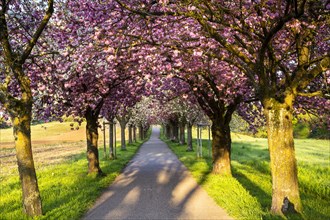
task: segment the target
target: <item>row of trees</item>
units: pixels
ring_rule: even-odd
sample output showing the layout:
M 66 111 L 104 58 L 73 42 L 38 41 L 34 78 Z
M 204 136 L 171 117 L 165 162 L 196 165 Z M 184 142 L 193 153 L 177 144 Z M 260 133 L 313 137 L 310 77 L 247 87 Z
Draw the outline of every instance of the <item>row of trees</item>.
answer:
M 42 215 L 42 206 L 33 159 L 31 141 L 31 131 L 30 126 L 32 118 L 50 120 L 58 118 L 64 115 L 72 115 L 83 119 L 87 122 L 86 129 L 88 172 L 104 175 L 99 165 L 98 144 L 98 119 L 103 116 L 109 119 L 125 117 L 131 107 L 141 100 L 146 91 L 144 75 L 142 73 L 145 63 L 139 62 L 140 56 L 136 48 L 132 48 L 134 40 L 121 34 L 123 27 L 132 22 L 131 17 L 124 17 L 120 8 L 113 5 L 101 5 L 92 1 L 71 2 L 50 0 L 46 1 L 2 0 L 0 4 L 0 38 L 1 42 L 0 55 L 0 107 L 11 119 L 13 127 L 18 166 L 23 195 L 23 206 L 24 212 L 31 216 Z M 146 129 L 148 122 L 139 117 L 140 134 L 144 134 L 142 129 Z M 106 13 L 107 10 L 114 13 Z
M 24 210 L 30 215 L 41 215 L 41 206 L 31 149 L 30 124 L 32 117 L 56 118 L 64 114 L 77 116 L 86 119 L 87 153 L 90 173 L 102 174 L 98 157 L 98 117 L 103 116 L 110 120 L 117 116 L 123 125 L 127 123 L 131 108 L 140 101 L 143 95 L 155 97 L 160 103 L 142 104 L 142 109 L 152 107 L 157 110 L 149 112 L 144 121 L 155 121 L 155 117 L 180 122 L 182 128 L 184 123 L 192 123 L 194 115 L 179 115 L 178 111 L 168 111 L 168 116 L 156 113 L 159 106 L 178 96 L 190 101 L 169 104 L 175 109 L 177 105 L 188 111 L 198 104 L 212 122 L 212 144 L 213 172 L 220 175 L 231 175 L 230 154 L 231 150 L 230 123 L 233 114 L 236 110 L 253 128 L 265 119 L 267 127 L 273 186 L 272 211 L 280 215 L 283 199 L 287 197 L 298 212 L 302 211 L 299 193 L 292 127 L 292 119 L 295 114 L 303 112 L 329 116 L 329 45 L 327 41 L 329 26 L 327 22 L 329 8 L 326 1 L 301 0 L 297 1 L 266 0 L 262 1 L 148 1 L 131 1 L 119 0 L 96 2 L 88 0 L 70 1 L 47 1 L 1 0 L 0 5 L 0 71 L 0 98 L 1 108 L 10 115 L 13 124 L 19 171 L 22 183 Z M 172 136 L 178 138 L 176 128 Z

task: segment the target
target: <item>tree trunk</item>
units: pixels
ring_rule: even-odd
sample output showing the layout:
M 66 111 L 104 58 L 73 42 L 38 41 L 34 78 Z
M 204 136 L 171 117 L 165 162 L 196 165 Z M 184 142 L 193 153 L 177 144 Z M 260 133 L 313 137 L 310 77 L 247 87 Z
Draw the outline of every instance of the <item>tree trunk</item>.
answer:
M 178 136 L 179 132 L 179 127 L 177 123 L 172 123 L 171 128 L 172 126 L 172 138 L 171 136 L 172 141 L 177 142 L 179 140 Z
M 265 113 L 267 121 L 268 144 L 270 155 L 270 161 L 272 177 L 272 203 L 271 212 L 275 214 L 285 214 L 290 211 L 301 213 L 302 207 L 299 193 L 297 168 L 297 164 L 295 156 L 292 119 L 292 106 L 278 103 L 272 99 L 265 107 Z M 285 203 L 290 204 L 291 208 L 286 207 Z
M 112 119 L 109 123 L 109 158 L 111 159 L 115 159 L 114 150 L 114 123 L 111 121 L 113 121 Z
M 135 124 L 133 127 L 133 138 L 134 142 L 137 142 L 136 129 L 137 131 Z
M 131 125 L 129 125 L 129 144 L 132 144 L 133 142 L 132 134 L 133 132 L 133 126 Z
M 168 124 L 167 123 L 165 127 L 166 131 L 166 138 L 169 139 L 171 138 L 171 126 Z
M 86 127 L 87 148 L 88 169 L 88 173 L 90 174 L 95 173 L 98 175 L 103 175 L 103 173 L 99 165 L 98 141 L 98 128 L 97 124 L 98 114 L 95 114 L 94 110 L 88 109 L 87 110 L 85 116 L 87 122 Z
M 24 108 L 22 108 L 16 116 L 12 117 L 13 128 L 14 132 L 15 144 L 18 167 L 22 190 L 23 209 L 26 214 L 30 216 L 37 216 L 42 215 L 42 206 L 35 169 L 32 152 L 31 139 L 31 128 L 30 130 L 32 104 Z
M 143 126 L 141 132 L 142 136 L 142 140 L 146 139 L 145 138 L 145 131 Z
M 218 120 L 214 120 L 212 124 L 212 147 L 213 169 L 213 173 L 217 174 L 226 175 L 231 175 L 231 165 L 230 161 L 231 153 L 231 143 L 230 130 L 229 123 L 225 125 L 221 125 Z
M 162 124 L 163 137 L 164 137 L 168 136 L 166 134 L 166 125 L 164 124 Z
M 125 133 L 126 123 L 124 122 L 120 122 L 121 134 L 121 150 L 126 150 L 126 146 Z
M 149 125 L 145 127 L 144 128 L 144 139 L 147 138 L 148 131 L 150 127 Z
M 5 13 L 5 7 L 10 8 L 9 1 L 4 5 L 6 1 L 2 1 L 1 8 L 0 23 L 1 31 L 0 29 L 1 57 L 1 72 L 5 68 L 6 70 L 3 77 L 1 77 L 1 82 L 7 82 L 3 85 L 1 85 L 1 93 L 0 97 L 1 107 L 3 107 L 10 113 L 13 126 L 13 132 L 15 143 L 16 155 L 22 190 L 23 209 L 26 214 L 32 217 L 42 215 L 42 204 L 40 196 L 33 158 L 31 140 L 31 130 L 30 126 L 32 118 L 32 111 L 33 99 L 31 89 L 31 79 L 23 70 L 23 66 L 37 42 L 50 19 L 54 10 L 53 1 L 48 1 L 48 6 L 40 24 L 38 26 L 35 31 L 31 33 L 31 39 L 27 44 L 24 42 L 20 42 L 25 48 L 20 55 L 19 51 L 12 51 L 10 44 L 11 33 L 9 33 Z M 19 91 L 17 94 L 13 93 L 14 85 L 18 83 Z M 12 80 L 17 82 L 13 84 L 8 82 Z M 15 79 L 12 78 L 12 71 Z
M 140 140 L 143 140 L 143 128 L 141 123 L 138 128 L 139 132 L 139 136 Z
M 180 145 L 184 145 L 185 143 L 185 125 L 186 124 L 182 123 L 180 125 L 180 142 L 179 140 Z
M 188 123 L 187 126 L 187 151 L 193 151 L 192 140 L 192 124 Z

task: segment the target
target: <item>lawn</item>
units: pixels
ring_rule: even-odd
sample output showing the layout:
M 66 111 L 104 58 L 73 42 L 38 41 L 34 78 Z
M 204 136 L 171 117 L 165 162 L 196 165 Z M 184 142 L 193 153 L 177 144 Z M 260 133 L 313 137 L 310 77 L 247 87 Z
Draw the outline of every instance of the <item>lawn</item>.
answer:
M 85 143 L 80 141 L 76 142 L 61 139 L 57 139 L 61 144 L 52 144 L 50 146 L 44 143 L 35 149 L 42 149 L 46 151 L 36 151 L 34 155 L 38 158 L 38 154 L 44 153 L 36 163 L 38 180 L 43 206 L 44 215 L 36 219 L 79 219 L 92 205 L 95 199 L 99 197 L 102 190 L 111 184 L 125 166 L 135 154 L 142 142 L 142 141 L 127 146 L 127 151 L 120 151 L 119 146 L 119 140 L 117 143 L 117 155 L 118 159 L 114 160 L 104 159 L 103 150 L 103 146 L 100 146 L 99 151 L 101 160 L 100 164 L 102 171 L 106 173 L 107 177 L 94 177 L 87 174 L 86 148 Z M 12 161 L 8 161 L 1 157 L 0 190 L 0 219 L 29 219 L 21 213 L 23 213 L 21 199 L 21 189 L 17 169 L 17 165 Z M 59 127 L 57 123 L 49 123 L 45 125 L 39 125 L 33 126 L 34 133 L 45 134 L 39 130 L 44 129 L 52 137 L 57 136 L 66 137 L 65 133 L 69 133 L 72 131 L 63 126 L 67 124 L 60 124 L 64 127 Z M 59 153 L 63 148 L 69 149 L 72 148 L 77 148 L 76 152 L 71 152 L 63 157 Z M 7 169 L 9 164 L 14 165 L 11 169 L 11 172 L 2 172 Z M 59 158 L 63 159 L 53 163 L 51 161 Z M 51 156 L 45 162 L 45 155 Z M 8 132 L 8 129 L 4 129 L 2 134 Z M 4 154 L 5 149 L 1 149 L 1 153 Z M 47 129 L 42 128 L 47 125 Z M 101 138 L 100 143 L 104 143 Z M 43 137 L 47 140 L 47 136 Z M 74 137 L 79 139 L 81 137 Z
M 271 178 L 269 162 L 269 155 L 267 145 L 267 139 L 255 138 L 249 136 L 236 134 L 232 134 L 232 165 L 233 177 L 221 177 L 211 174 L 212 164 L 211 159 L 208 155 L 208 149 L 207 132 L 204 130 L 203 139 L 203 150 L 204 158 L 197 160 L 195 152 L 186 152 L 186 147 L 166 140 L 167 143 L 176 154 L 181 161 L 186 165 L 196 179 L 208 193 L 221 207 L 225 208 L 230 215 L 238 219 L 282 219 L 277 216 L 271 215 L 269 211 L 271 206 Z M 330 145 L 329 140 L 295 139 L 296 155 L 298 163 L 298 174 L 301 197 L 304 209 L 303 216 L 288 216 L 288 219 L 330 219 L 330 159 Z M 194 149 L 196 149 L 196 140 L 194 140 Z

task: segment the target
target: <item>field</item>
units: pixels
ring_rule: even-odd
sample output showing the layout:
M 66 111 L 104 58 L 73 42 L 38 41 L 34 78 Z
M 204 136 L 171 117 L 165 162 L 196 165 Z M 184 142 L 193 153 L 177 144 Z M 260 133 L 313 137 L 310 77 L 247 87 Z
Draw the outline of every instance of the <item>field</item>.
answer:
M 85 122 L 76 130 L 77 126 L 71 131 L 71 122 L 65 122 L 61 123 L 57 122 L 52 122 L 50 123 L 35 125 L 31 126 L 31 135 L 34 159 L 36 168 L 42 168 L 46 166 L 60 163 L 75 156 L 85 152 L 86 148 L 85 139 L 86 139 L 85 132 Z M 17 170 L 16 157 L 12 132 L 11 128 L 0 130 L 0 155 L 1 173 L 0 178 L 6 175 L 17 174 Z M 103 131 L 99 128 L 99 147 L 103 149 Z M 117 141 L 120 141 L 120 130 L 117 124 L 116 134 Z M 106 141 L 109 141 L 108 132 L 106 132 Z
M 103 138 L 100 130 L 99 150 L 101 159 L 100 164 L 102 171 L 106 173 L 106 177 L 100 178 L 87 175 L 87 168 L 85 134 L 85 129 L 83 125 L 79 130 L 70 130 L 70 123 L 61 123 L 53 122 L 45 124 L 32 126 L 32 139 L 34 156 L 39 186 L 43 203 L 44 215 L 38 219 L 79 219 L 92 204 L 94 200 L 98 197 L 103 189 L 110 184 L 134 155 L 138 148 L 143 143 L 140 141 L 127 147 L 127 151 L 123 151 L 117 150 L 117 160 L 111 160 L 104 158 L 103 149 Z M 15 153 L 13 146 L 11 129 L 2 129 L 0 132 L 0 163 L 1 167 L 0 178 L 0 219 L 29 219 L 22 214 L 21 195 L 21 188 L 19 182 Z M 120 146 L 119 129 L 117 129 L 117 147 Z
M 226 177 L 221 177 L 211 174 L 212 163 L 210 157 L 208 157 L 208 147 L 207 132 L 204 131 L 203 151 L 204 159 L 196 159 L 196 152 L 186 152 L 186 147 L 167 141 L 173 151 L 177 154 L 179 158 L 188 168 L 196 179 L 214 199 L 219 205 L 226 209 L 229 214 L 238 219 L 274 219 L 281 218 L 271 215 L 269 211 L 271 206 L 271 178 L 269 162 L 269 155 L 267 147 L 267 140 L 262 138 L 255 138 L 248 136 L 236 134 L 232 134 L 232 169 L 234 178 Z M 296 156 L 298 163 L 298 173 L 301 197 L 304 209 L 303 216 L 287 216 L 288 219 L 330 219 L 330 140 L 295 139 L 296 152 Z M 197 134 L 194 130 L 193 134 Z

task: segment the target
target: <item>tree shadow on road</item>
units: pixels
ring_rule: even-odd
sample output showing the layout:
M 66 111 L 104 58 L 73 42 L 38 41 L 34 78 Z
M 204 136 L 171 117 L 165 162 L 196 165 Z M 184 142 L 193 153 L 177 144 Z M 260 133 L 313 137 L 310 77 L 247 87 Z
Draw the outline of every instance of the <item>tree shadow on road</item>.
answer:
M 191 217 L 191 209 L 202 209 L 196 213 L 205 213 L 212 212 L 212 207 L 195 207 L 194 198 L 200 195 L 200 188 L 183 165 L 166 146 L 160 146 L 157 140 L 151 139 L 140 150 L 130 164 L 108 189 L 104 191 L 103 195 L 97 200 L 93 208 L 85 215 L 84 219 L 174 219 Z M 219 216 L 213 216 L 214 219 L 219 218 Z

